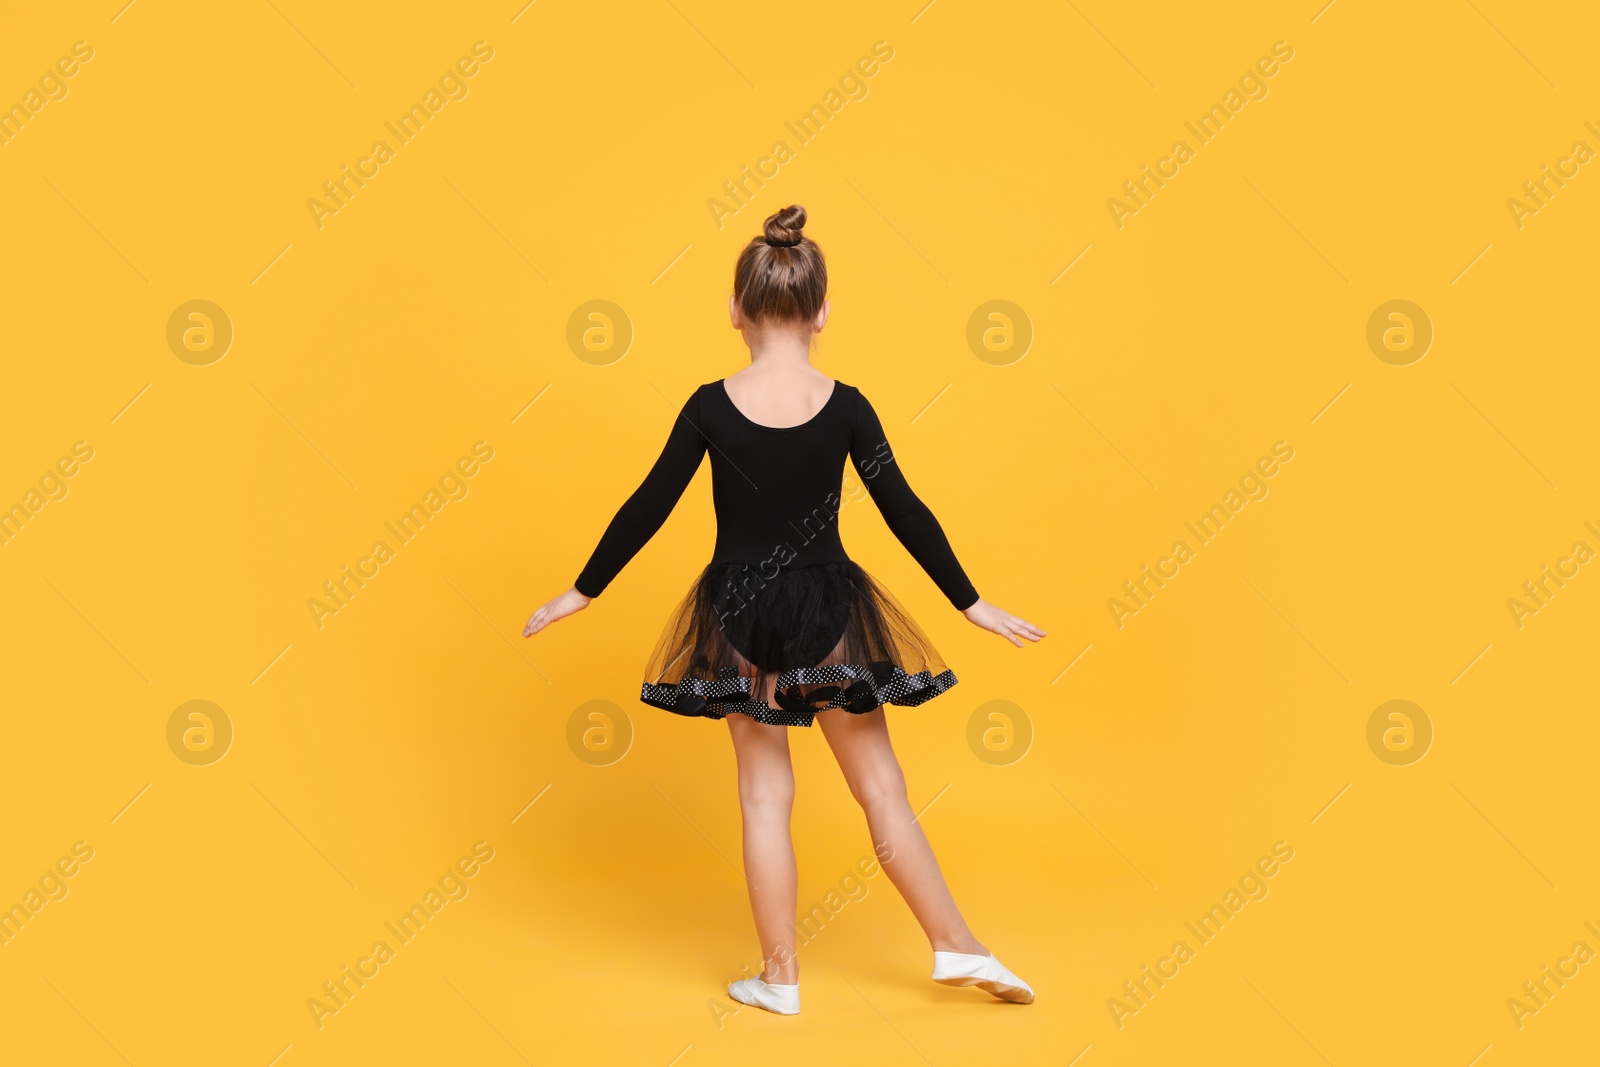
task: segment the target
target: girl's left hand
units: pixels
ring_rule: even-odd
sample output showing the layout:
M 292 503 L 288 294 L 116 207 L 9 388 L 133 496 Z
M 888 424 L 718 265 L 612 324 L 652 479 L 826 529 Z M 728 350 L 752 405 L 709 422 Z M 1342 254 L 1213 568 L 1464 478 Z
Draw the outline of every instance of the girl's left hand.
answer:
M 580 611 L 591 603 L 591 598 L 586 597 L 573 588 L 559 595 L 533 613 L 524 628 L 523 634 L 525 638 L 537 633 L 553 622 Z

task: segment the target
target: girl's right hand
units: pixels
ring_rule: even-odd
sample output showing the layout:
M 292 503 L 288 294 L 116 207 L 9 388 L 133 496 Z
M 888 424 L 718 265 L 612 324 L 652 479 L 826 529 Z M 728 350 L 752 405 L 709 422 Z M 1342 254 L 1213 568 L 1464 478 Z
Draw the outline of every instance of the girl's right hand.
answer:
M 980 598 L 977 602 L 963 611 L 965 617 L 979 627 L 1005 637 L 1018 647 L 1023 647 L 1022 637 L 1035 643 L 1045 636 L 1046 632 L 1023 619 L 1014 616 Z
M 553 622 L 566 617 L 588 606 L 592 600 L 573 588 L 557 596 L 533 613 L 524 628 L 523 634 L 525 638 L 537 633 Z

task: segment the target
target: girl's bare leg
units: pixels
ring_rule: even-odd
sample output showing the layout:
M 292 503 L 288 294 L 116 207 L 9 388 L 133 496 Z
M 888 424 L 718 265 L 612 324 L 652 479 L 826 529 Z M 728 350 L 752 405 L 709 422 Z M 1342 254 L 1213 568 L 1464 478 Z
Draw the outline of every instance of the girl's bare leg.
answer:
M 760 977 L 767 982 L 788 985 L 798 982 L 798 966 L 793 943 L 793 926 L 797 905 L 797 866 L 789 827 L 795 789 L 788 744 L 787 727 L 762 724 L 742 713 L 732 713 L 726 717 L 736 754 L 743 829 L 743 858 L 752 910 L 765 965 Z
M 875 848 L 890 858 L 881 865 L 901 894 L 936 950 L 987 956 L 988 950 L 978 942 L 964 921 L 945 882 L 930 845 L 908 802 L 904 777 L 891 746 L 884 710 L 880 707 L 866 714 L 856 714 L 838 708 L 820 712 L 814 721 L 821 726 L 852 793 L 864 811 Z

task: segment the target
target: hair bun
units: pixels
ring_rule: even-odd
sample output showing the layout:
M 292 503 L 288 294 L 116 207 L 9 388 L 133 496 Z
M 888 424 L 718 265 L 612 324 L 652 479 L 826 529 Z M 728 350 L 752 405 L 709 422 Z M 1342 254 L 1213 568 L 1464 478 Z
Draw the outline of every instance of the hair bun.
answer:
M 800 205 L 792 205 L 782 209 L 768 217 L 764 224 L 764 236 L 768 245 L 795 246 L 803 239 L 803 228 L 807 220 L 806 210 Z
M 819 328 L 818 317 L 826 301 L 827 275 L 823 252 L 816 241 L 802 233 L 808 215 L 800 205 L 789 205 L 765 219 L 762 233 L 751 237 L 740 253 L 735 267 L 733 294 L 747 324 L 772 323 L 790 326 L 809 334 Z

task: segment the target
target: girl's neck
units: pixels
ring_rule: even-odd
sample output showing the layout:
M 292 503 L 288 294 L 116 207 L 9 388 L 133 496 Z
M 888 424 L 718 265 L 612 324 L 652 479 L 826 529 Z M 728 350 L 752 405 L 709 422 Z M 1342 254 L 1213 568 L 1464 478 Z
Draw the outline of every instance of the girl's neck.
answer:
M 752 366 L 766 370 L 798 369 L 809 366 L 811 333 L 791 330 L 763 331 L 746 339 L 750 352 Z

